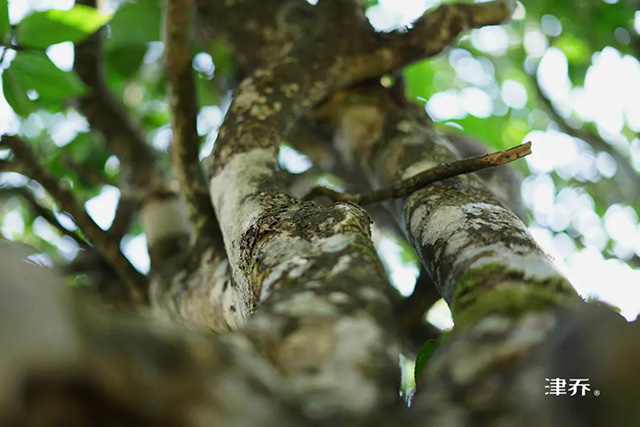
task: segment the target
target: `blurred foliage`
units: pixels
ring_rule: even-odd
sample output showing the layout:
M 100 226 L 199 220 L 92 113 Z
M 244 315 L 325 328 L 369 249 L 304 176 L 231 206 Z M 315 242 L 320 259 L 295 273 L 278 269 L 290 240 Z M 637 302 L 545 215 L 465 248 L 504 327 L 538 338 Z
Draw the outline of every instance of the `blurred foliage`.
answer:
M 107 185 L 114 185 L 118 182 L 119 163 L 101 142 L 98 134 L 92 132 L 76 108 L 75 99 L 91 91 L 73 71 L 60 68 L 48 48 L 64 42 L 80 42 L 105 25 L 103 58 L 106 83 L 108 87 L 141 128 L 149 143 L 162 153 L 167 147 L 170 117 L 166 97 L 163 47 L 161 39 L 162 0 L 121 0 L 109 2 L 116 10 L 110 14 L 78 4 L 69 10 L 38 10 L 29 12 L 13 26 L 9 24 L 9 3 L 22 0 L 0 0 L 0 53 L 2 65 L 3 96 L 20 119 L 15 129 L 33 144 L 33 149 L 40 160 L 54 176 L 70 185 L 79 201 L 86 202 L 100 195 Z M 26 185 L 44 207 L 54 211 L 59 209 L 37 183 L 26 180 L 15 173 L 0 174 L 0 226 L 7 226 L 0 236 L 16 238 L 56 262 L 69 260 L 69 248 L 61 248 L 57 239 L 51 238 L 60 232 L 51 228 L 51 234 L 41 232 L 47 227 L 23 198 L 14 195 L 4 196 L 3 190 Z M 227 102 L 225 95 L 235 81 L 235 67 L 229 50 L 224 43 L 216 40 L 207 45 L 198 45 L 194 52 L 211 64 L 211 69 L 194 68 L 198 98 L 202 106 L 218 106 Z M 140 222 L 134 222 L 129 232 L 133 236 L 142 233 Z M 161 165 L 169 173 L 170 167 L 167 156 L 161 155 Z M 75 225 L 62 219 L 65 226 L 73 229 Z M 11 230 L 18 228 L 19 236 L 13 235 Z M 0 160 L 8 154 L 0 150 Z M 23 219 L 16 222 L 15 211 Z M 12 224 L 5 222 L 8 214 Z M 76 244 L 66 240 L 67 246 Z M 36 232 L 32 226 L 37 222 Z
M 101 14 L 97 9 L 81 5 L 77 5 L 69 11 L 53 10 L 32 13 L 25 17 L 16 28 L 16 39 L 19 46 L 26 48 L 45 48 L 51 45 L 67 41 L 78 42 L 95 32 L 109 20 L 109 16 Z

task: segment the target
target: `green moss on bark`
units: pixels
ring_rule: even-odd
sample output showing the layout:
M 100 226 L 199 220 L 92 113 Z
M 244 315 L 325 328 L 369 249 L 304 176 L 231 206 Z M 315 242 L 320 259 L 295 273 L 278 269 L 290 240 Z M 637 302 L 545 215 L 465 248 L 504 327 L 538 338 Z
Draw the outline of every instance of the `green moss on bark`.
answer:
M 526 278 L 523 271 L 510 269 L 498 264 L 491 264 L 466 272 L 458 281 L 451 303 L 451 310 L 457 327 L 474 324 L 481 318 L 493 314 L 500 314 L 515 317 L 529 311 L 536 311 L 572 305 L 580 300 L 576 292 L 564 277 L 558 276 L 542 279 Z

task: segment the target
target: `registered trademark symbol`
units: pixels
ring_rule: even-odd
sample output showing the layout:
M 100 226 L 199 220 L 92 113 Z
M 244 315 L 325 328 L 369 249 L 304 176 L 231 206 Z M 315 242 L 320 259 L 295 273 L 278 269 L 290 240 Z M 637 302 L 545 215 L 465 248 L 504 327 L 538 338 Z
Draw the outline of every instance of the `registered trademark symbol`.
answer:
M 593 394 L 595 395 L 593 396 L 597 396 L 596 397 L 600 395 L 600 391 L 598 390 L 594 390 Z

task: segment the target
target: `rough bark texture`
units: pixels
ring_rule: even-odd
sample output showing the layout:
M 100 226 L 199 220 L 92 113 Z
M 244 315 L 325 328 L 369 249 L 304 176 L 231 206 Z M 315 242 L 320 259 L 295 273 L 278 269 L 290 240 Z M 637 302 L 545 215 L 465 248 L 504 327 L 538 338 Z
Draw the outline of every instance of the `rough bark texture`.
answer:
M 451 306 L 454 318 L 461 316 L 480 317 L 500 308 L 517 312 L 521 306 L 559 302 L 566 297 L 569 301 L 577 296 L 572 287 L 554 268 L 551 261 L 535 243 L 520 220 L 486 188 L 485 184 L 472 175 L 465 175 L 430 185 L 406 197 L 389 202 L 390 209 L 416 248 L 423 263 L 443 296 Z M 354 166 L 362 169 L 374 186 L 385 186 L 410 177 L 432 167 L 455 159 L 457 152 L 448 140 L 431 129 L 423 113 L 409 104 L 397 105 L 382 88 L 369 88 L 364 92 L 347 93 L 333 102 L 337 102 L 336 147 Z M 503 305 L 503 298 L 511 302 Z M 495 296 L 500 300 L 490 302 Z
M 390 201 L 387 205 L 416 248 L 423 264 L 451 309 L 456 323 L 456 330 L 446 338 L 421 376 L 413 410 L 424 414 L 427 422 L 445 426 L 479 424 L 529 425 L 533 413 L 540 410 L 540 392 L 532 384 L 544 384 L 544 370 L 540 360 L 534 356 L 545 342 L 556 323 L 556 308 L 573 305 L 581 301 L 571 286 L 554 268 L 551 261 L 534 242 L 516 215 L 497 199 L 477 177 L 465 175 L 428 186 L 407 197 Z M 362 169 L 375 188 L 389 185 L 456 158 L 457 151 L 448 140 L 431 129 L 423 112 L 406 103 L 398 105 L 382 87 L 369 87 L 357 91 L 347 92 L 333 100 L 336 147 L 353 166 Z M 540 413 L 534 424 L 544 421 Z

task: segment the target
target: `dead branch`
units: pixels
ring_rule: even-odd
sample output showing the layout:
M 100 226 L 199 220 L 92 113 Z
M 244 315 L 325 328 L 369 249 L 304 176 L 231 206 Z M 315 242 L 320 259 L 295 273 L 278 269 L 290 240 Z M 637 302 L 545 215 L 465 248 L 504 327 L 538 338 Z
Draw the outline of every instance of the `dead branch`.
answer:
M 474 172 L 506 164 L 531 154 L 531 142 L 527 142 L 513 148 L 506 150 L 447 163 L 440 165 L 403 180 L 394 185 L 370 192 L 353 194 L 343 193 L 324 187 L 315 187 L 306 198 L 310 199 L 318 196 L 325 196 L 334 201 L 358 203 L 363 205 L 381 202 L 390 199 L 399 198 L 410 194 L 432 183 L 457 176 Z

